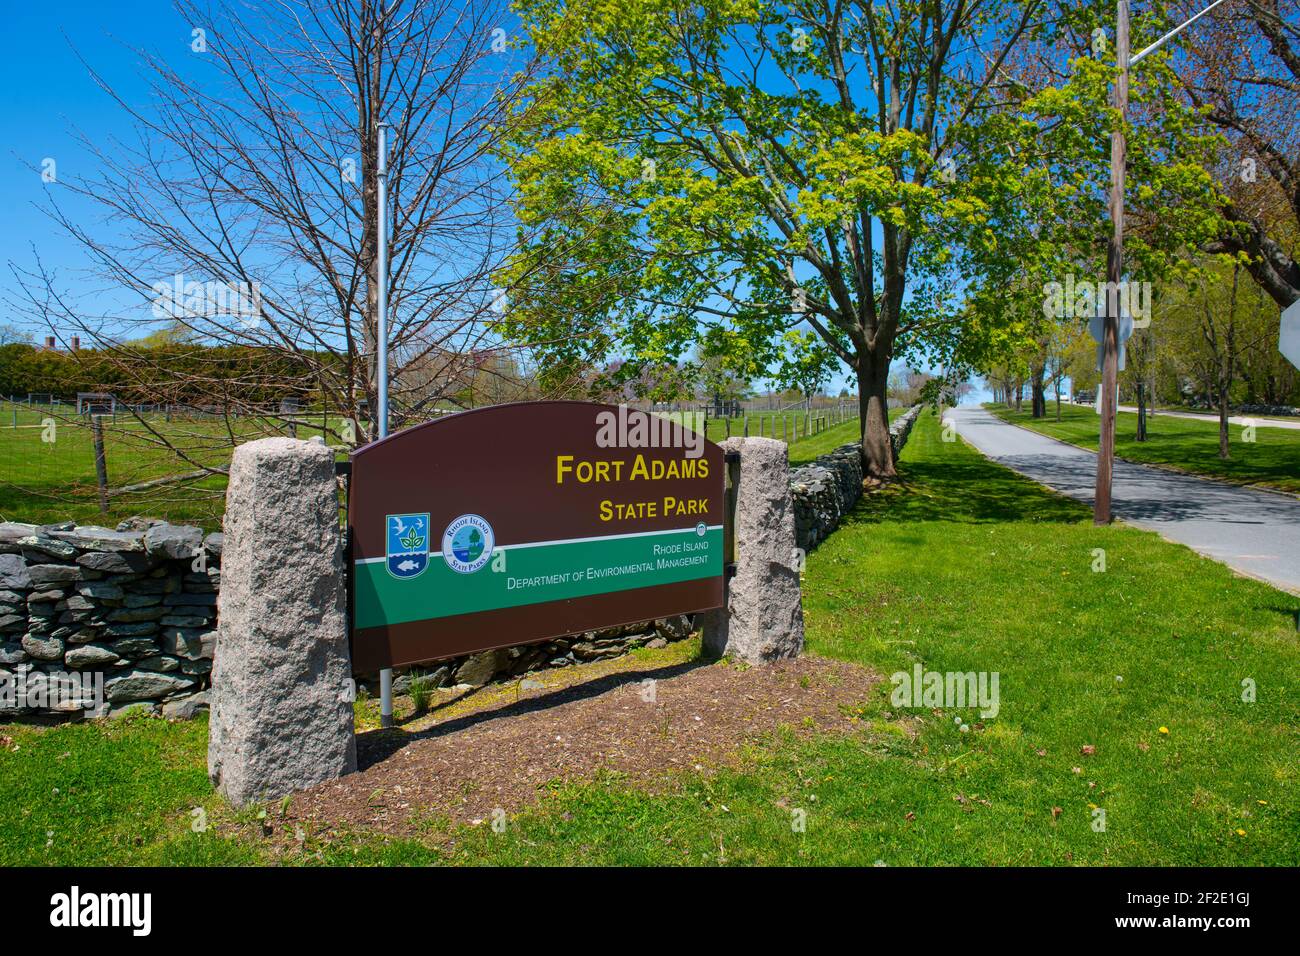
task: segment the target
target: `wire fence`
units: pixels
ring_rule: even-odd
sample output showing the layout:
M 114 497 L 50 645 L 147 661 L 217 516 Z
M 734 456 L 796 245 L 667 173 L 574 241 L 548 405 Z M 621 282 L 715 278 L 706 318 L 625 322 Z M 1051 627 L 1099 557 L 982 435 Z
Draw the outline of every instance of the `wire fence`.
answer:
M 224 499 L 225 473 L 234 445 L 254 438 L 281 435 L 306 439 L 321 437 L 342 456 L 370 433 L 369 422 L 349 419 L 337 412 L 273 404 L 238 415 L 216 406 L 111 403 L 84 395 L 76 401 L 35 395 L 0 399 L 0 519 L 42 523 L 70 519 L 108 523 L 137 514 L 209 524 L 219 521 Z M 673 420 L 718 442 L 734 436 L 775 438 L 794 446 L 838 426 L 859 422 L 857 402 L 841 402 L 788 409 L 748 408 L 740 404 L 723 409 L 737 414 L 713 415 L 713 402 L 677 409 L 646 403 L 642 410 Z M 426 421 L 461 409 L 439 408 L 425 412 Z

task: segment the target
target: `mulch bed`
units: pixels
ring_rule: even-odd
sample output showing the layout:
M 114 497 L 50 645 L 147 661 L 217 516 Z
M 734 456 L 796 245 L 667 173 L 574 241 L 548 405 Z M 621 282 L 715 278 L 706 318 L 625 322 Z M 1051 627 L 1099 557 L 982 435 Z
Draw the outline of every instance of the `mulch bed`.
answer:
M 584 681 L 581 666 L 563 671 L 565 686 L 520 691 L 477 710 L 454 714 L 415 731 L 372 731 L 358 736 L 359 773 L 294 795 L 284 822 L 308 823 L 315 835 L 329 829 L 378 831 L 394 835 L 410 835 L 430 816 L 471 823 L 489 819 L 495 807 L 513 813 L 535 802 L 550 782 L 588 779 L 605 770 L 652 789 L 670 782 L 675 771 L 706 771 L 738 762 L 740 748 L 784 726 L 801 736 L 817 731 L 847 731 L 852 725 L 850 709 L 865 700 L 878 675 L 855 665 L 823 659 L 805 658 L 760 667 L 740 668 L 724 663 L 649 664 L 624 657 L 612 674 L 607 664 Z M 653 701 L 649 701 L 645 680 L 655 681 Z

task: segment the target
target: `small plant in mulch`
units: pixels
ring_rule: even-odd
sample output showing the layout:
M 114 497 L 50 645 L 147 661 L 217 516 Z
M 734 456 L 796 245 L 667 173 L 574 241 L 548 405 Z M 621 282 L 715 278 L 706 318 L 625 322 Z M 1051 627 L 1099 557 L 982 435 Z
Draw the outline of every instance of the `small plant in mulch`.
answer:
M 433 681 L 429 675 L 419 674 L 411 677 L 408 693 L 414 709 L 414 713 L 418 715 L 426 713 L 432 698 L 434 687 Z
M 233 818 L 237 826 L 249 827 L 262 836 L 267 837 L 273 835 L 274 830 L 265 805 L 258 803 L 253 803 L 233 811 Z

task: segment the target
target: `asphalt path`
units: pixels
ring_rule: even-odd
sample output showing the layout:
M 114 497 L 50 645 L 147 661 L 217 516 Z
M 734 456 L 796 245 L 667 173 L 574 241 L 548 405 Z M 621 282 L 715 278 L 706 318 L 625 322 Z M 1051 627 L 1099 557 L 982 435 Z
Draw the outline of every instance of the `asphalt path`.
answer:
M 1116 460 L 1112 488 L 1112 511 L 1117 517 L 1181 543 L 1240 572 L 1294 593 L 1300 593 L 1300 498 L 1243 487 Z M 990 459 L 1091 507 L 1095 485 L 1096 454 L 1000 420 L 980 407 L 964 406 L 944 412 L 953 419 L 958 435 Z

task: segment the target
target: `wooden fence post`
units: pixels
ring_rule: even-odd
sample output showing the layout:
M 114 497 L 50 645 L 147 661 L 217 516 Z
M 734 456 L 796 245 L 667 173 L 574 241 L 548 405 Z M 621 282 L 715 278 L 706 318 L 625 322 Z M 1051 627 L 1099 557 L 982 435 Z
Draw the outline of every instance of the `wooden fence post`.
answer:
M 92 428 L 95 458 L 95 463 L 99 497 L 100 510 L 102 514 L 107 514 L 109 510 L 108 497 L 108 488 L 105 451 L 103 435 L 102 415 L 92 415 Z

